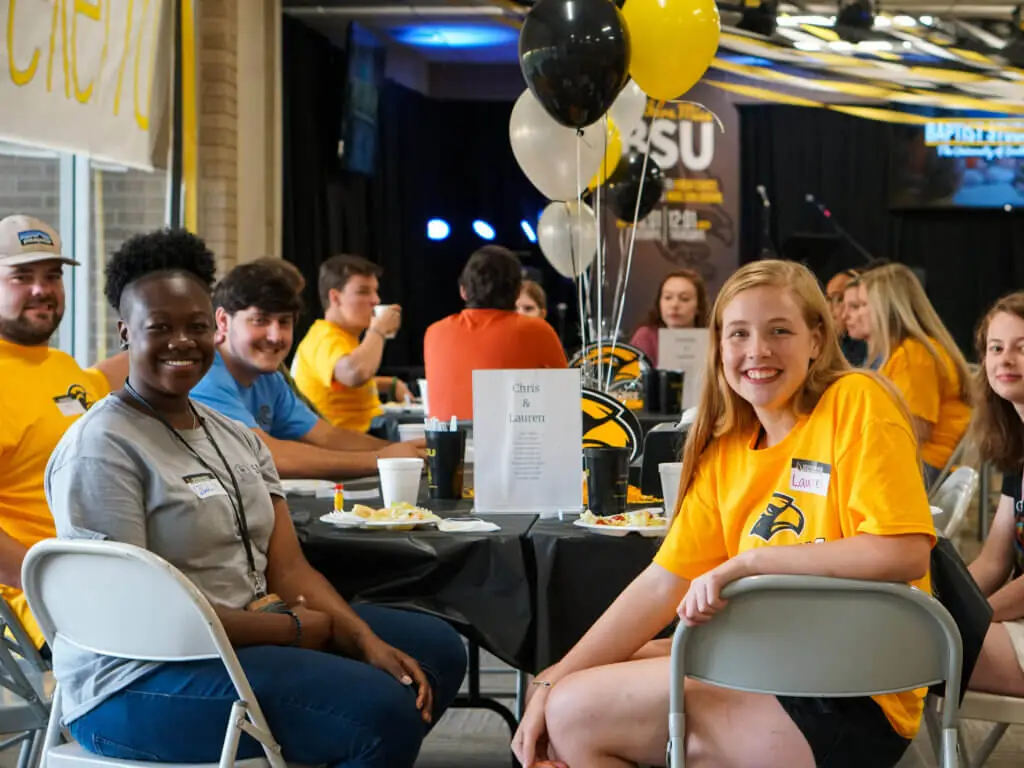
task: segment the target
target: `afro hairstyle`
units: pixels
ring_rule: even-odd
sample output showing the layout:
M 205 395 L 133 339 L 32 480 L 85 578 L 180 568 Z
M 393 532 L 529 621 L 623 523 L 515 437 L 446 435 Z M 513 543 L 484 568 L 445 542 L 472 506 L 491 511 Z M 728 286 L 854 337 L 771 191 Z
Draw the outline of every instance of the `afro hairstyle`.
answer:
M 121 298 L 126 288 L 137 280 L 158 272 L 169 271 L 183 272 L 191 275 L 212 290 L 216 272 L 214 256 L 203 240 L 184 229 L 162 229 L 130 237 L 112 254 L 105 267 L 105 296 L 108 302 L 116 311 L 120 312 Z

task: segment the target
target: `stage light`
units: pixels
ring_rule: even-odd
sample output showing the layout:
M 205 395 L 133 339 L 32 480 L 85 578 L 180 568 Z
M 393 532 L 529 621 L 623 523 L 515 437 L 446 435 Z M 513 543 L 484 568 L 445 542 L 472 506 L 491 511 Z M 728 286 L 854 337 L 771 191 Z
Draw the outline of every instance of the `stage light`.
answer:
M 495 239 L 495 232 L 492 226 L 483 220 L 475 220 L 472 224 L 474 232 L 481 238 L 489 241 Z
M 427 221 L 427 236 L 430 240 L 439 241 L 446 239 L 450 233 L 450 227 L 447 221 L 439 218 L 435 218 Z
M 495 25 L 467 25 L 457 24 L 445 25 L 419 25 L 402 28 L 392 34 L 400 43 L 420 47 L 465 48 L 475 48 L 504 45 L 514 42 L 518 39 L 517 29 Z
M 520 221 L 520 225 L 527 239 L 532 243 L 537 243 L 537 237 L 533 226 L 525 219 Z

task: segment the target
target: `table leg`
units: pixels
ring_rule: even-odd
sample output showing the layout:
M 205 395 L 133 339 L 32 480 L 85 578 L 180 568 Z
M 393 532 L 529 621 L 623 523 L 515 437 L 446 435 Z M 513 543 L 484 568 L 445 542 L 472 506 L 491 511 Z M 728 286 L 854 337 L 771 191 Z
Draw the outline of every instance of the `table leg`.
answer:
M 507 707 L 492 697 L 482 695 L 480 688 L 480 650 L 477 643 L 469 640 L 467 649 L 468 659 L 467 671 L 468 693 L 457 696 L 452 705 L 452 707 L 485 709 L 497 713 L 506 723 L 510 729 L 510 737 L 515 734 L 518 724 L 518 720 L 515 714 Z
M 987 538 L 989 530 L 990 482 L 991 466 L 986 462 L 981 464 L 979 484 L 979 515 L 977 533 L 978 541 L 984 542 Z

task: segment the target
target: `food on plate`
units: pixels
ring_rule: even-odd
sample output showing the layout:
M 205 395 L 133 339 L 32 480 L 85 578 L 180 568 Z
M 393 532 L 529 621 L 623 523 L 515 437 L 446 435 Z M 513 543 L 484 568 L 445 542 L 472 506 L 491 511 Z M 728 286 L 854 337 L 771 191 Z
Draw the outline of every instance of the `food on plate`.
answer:
M 664 527 L 666 523 L 665 516 L 654 514 L 648 508 L 605 517 L 596 516 L 589 509 L 582 513 L 579 519 L 582 523 L 589 525 L 613 527 L 646 528 L 653 528 Z
M 429 510 L 403 502 L 400 502 L 391 506 L 378 509 L 365 505 L 359 504 L 354 505 L 350 514 L 354 515 L 368 521 L 393 522 L 435 522 L 441 518 Z

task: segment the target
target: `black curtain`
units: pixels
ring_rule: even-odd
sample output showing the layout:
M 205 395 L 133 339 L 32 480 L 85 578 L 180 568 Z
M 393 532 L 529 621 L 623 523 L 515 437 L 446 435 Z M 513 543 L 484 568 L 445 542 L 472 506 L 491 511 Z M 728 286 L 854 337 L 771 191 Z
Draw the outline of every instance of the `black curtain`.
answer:
M 315 286 L 318 265 L 330 256 L 344 251 L 365 256 L 382 266 L 381 301 L 403 305 L 403 331 L 386 349 L 385 365 L 391 369 L 422 364 L 422 337 L 429 324 L 462 308 L 456 279 L 470 253 L 485 243 L 471 228 L 476 218 L 490 223 L 496 231 L 495 241 L 519 252 L 525 266 L 541 269 L 551 305 L 564 301 L 572 307 L 573 283 L 558 277 L 520 229 L 521 219 L 534 225 L 545 201 L 520 172 L 507 137 L 512 102 L 432 100 L 388 80 L 380 90 L 377 165 L 373 178 L 341 170 L 336 152 L 344 98 L 345 55 L 325 38 L 292 18 L 285 17 L 283 30 L 284 152 L 284 255 L 307 275 L 309 311 L 299 333 L 321 312 Z M 427 220 L 437 217 L 448 221 L 452 234 L 444 241 L 429 241 L 426 236 Z
M 891 151 L 898 126 L 857 118 L 826 110 L 774 105 L 741 107 L 741 175 L 742 181 L 741 262 L 757 259 L 762 250 L 764 216 L 768 217 L 773 244 L 787 258 L 806 259 L 824 282 L 839 269 L 862 265 L 863 257 L 845 240 L 830 256 L 830 244 L 804 235 L 828 236 L 840 225 L 873 256 L 923 268 L 928 296 L 963 350 L 972 357 L 972 334 L 977 321 L 996 298 L 1024 285 L 1024 218 L 1018 213 L 975 209 L 889 210 Z M 763 184 L 771 199 L 771 209 L 765 209 L 755 189 Z M 833 214 L 828 219 L 805 198 L 810 193 Z

